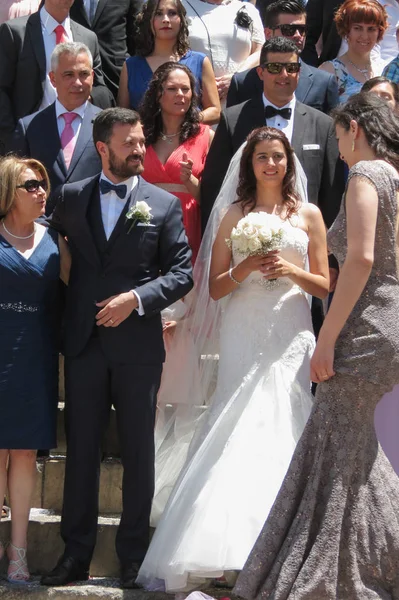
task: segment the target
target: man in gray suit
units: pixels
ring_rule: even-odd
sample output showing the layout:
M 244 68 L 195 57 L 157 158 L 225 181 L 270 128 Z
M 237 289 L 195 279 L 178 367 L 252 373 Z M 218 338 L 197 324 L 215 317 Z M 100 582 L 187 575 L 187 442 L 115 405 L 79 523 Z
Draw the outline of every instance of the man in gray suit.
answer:
M 55 102 L 43 110 L 19 120 L 10 145 L 10 150 L 20 155 L 37 159 L 44 164 L 50 177 L 51 195 L 47 205 L 47 215 L 52 212 L 61 187 L 65 183 L 71 183 L 101 173 L 101 161 L 93 143 L 92 134 L 92 120 L 102 110 L 92 105 L 89 101 L 93 86 L 93 61 L 89 48 L 81 43 L 60 43 L 52 53 L 50 80 L 56 90 L 57 98 Z M 65 150 L 63 142 L 67 133 L 69 115 L 71 115 L 71 138 Z
M 88 46 L 93 57 L 94 82 L 91 97 L 94 104 L 102 108 L 110 107 L 114 102 L 113 96 L 106 86 L 102 74 L 98 42 L 95 34 L 71 20 L 69 16 L 69 9 L 75 0 L 45 0 L 39 11 L 27 17 L 13 19 L 0 25 L 0 156 L 4 153 L 18 120 L 50 105 L 55 99 L 55 93 L 49 79 L 51 53 L 58 43 L 68 41 L 82 42 Z
M 296 45 L 301 55 L 301 68 L 295 96 L 301 102 L 328 114 L 338 103 L 338 87 L 334 75 L 310 66 L 304 62 L 302 54 L 306 40 L 307 24 L 306 10 L 302 0 L 277 0 L 261 10 L 262 21 L 265 29 L 266 40 L 281 36 L 292 40 Z M 227 106 L 238 104 L 262 92 L 263 85 L 255 68 L 233 75 L 227 98 Z

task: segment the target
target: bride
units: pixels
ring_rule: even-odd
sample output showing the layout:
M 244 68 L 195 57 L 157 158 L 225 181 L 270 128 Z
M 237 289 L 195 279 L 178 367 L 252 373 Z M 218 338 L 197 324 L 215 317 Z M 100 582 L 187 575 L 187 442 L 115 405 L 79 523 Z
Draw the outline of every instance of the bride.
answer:
M 191 331 L 198 341 L 204 331 L 207 344 L 219 336 L 219 361 L 217 382 L 211 405 L 200 420 L 190 447 L 189 455 L 171 494 L 137 578 L 137 584 L 153 590 L 180 591 L 192 589 L 207 579 L 222 578 L 242 568 L 271 508 L 311 410 L 310 377 L 310 360 L 314 347 L 310 310 L 306 294 L 325 298 L 329 287 L 325 226 L 320 211 L 316 206 L 302 202 L 296 190 L 295 157 L 287 139 L 281 131 L 266 127 L 252 131 L 242 152 L 236 200 L 228 208 L 220 222 L 223 203 L 231 203 L 234 198 L 228 178 L 220 197 L 225 197 L 214 210 L 199 257 L 202 279 L 209 273 L 208 285 L 197 288 Z M 233 242 L 228 244 L 232 231 L 250 213 L 260 217 L 272 214 L 279 225 L 282 237 L 279 250 L 263 255 L 241 255 Z M 206 268 L 207 243 L 212 250 L 210 267 Z M 205 364 L 214 363 L 209 357 Z

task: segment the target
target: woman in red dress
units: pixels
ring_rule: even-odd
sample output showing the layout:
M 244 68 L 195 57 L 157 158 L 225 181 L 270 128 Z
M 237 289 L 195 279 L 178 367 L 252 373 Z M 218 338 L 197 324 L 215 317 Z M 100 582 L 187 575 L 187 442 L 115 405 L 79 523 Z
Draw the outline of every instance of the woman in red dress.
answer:
M 155 72 L 145 96 L 141 113 L 147 146 L 143 176 L 145 180 L 166 190 L 179 198 L 182 206 L 184 224 L 193 255 L 192 259 L 194 264 L 199 249 L 201 238 L 200 207 L 200 181 L 209 147 L 214 133 L 208 126 L 200 123 L 200 116 L 197 106 L 197 98 L 195 92 L 195 80 L 190 70 L 185 66 L 170 61 L 160 66 Z

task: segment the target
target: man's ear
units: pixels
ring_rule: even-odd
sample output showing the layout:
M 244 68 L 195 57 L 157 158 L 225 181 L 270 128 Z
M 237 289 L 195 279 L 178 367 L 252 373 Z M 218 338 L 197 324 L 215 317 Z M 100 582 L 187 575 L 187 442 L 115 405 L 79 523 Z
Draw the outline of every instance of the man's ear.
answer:
M 52 71 L 49 72 L 49 77 L 50 81 L 54 88 L 56 88 L 55 77 L 54 72 Z
M 274 37 L 274 31 L 271 29 L 267 27 L 264 28 L 265 39 L 268 40 Z
M 261 66 L 257 66 L 259 67 L 256 67 L 257 74 L 260 80 L 263 81 L 263 68 Z

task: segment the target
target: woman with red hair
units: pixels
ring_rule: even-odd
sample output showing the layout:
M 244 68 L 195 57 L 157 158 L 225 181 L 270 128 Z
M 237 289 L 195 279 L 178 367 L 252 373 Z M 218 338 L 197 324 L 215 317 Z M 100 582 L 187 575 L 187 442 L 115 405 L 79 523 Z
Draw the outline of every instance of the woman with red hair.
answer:
M 382 61 L 371 58 L 371 53 L 376 44 L 381 41 L 388 26 L 388 16 L 386 10 L 382 4 L 376 0 L 346 0 L 336 12 L 334 20 L 339 34 L 348 43 L 348 50 L 340 57 L 322 64 L 319 68 L 335 75 L 338 85 L 340 103 L 346 102 L 350 96 L 359 92 L 365 82 L 373 77 L 381 75 L 384 65 Z

